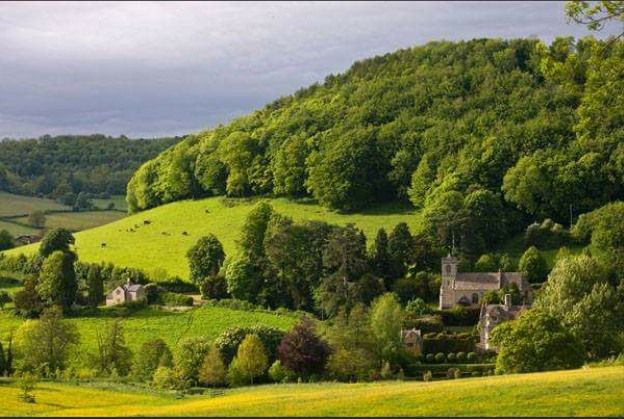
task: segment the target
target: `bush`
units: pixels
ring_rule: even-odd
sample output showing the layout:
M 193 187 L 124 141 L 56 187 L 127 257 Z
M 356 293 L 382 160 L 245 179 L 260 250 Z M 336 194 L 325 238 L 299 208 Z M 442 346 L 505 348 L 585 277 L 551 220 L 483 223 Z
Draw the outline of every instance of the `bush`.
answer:
M 442 310 L 435 312 L 440 315 L 445 326 L 469 326 L 479 323 L 480 308 L 476 307 L 464 307 L 460 305 L 455 305 L 451 310 Z
M 447 375 L 446 373 L 447 378 L 452 379 L 454 379 L 461 378 L 462 374 L 460 369 L 455 367 L 454 367 L 447 369 Z
M 430 363 L 433 363 L 435 360 L 435 355 L 433 353 L 429 353 L 425 356 L 426 362 Z
M 193 306 L 193 297 L 185 295 L 171 292 L 165 292 L 160 295 L 160 299 L 163 305 L 168 306 Z
M 416 317 L 421 316 L 428 315 L 432 314 L 432 311 L 427 305 L 421 298 L 416 298 L 409 301 L 406 305 L 405 310 L 406 314 Z
M 434 353 L 438 352 L 449 353 L 466 352 L 473 351 L 475 347 L 475 338 L 465 333 L 439 332 L 441 333 L 426 333 L 423 337 L 423 351 L 426 353 Z
M 152 384 L 155 388 L 160 389 L 172 389 L 176 387 L 176 380 L 172 368 L 166 367 L 158 367 L 153 375 Z
M 475 352 L 469 352 L 466 357 L 466 360 L 469 362 L 475 362 L 477 361 L 477 357 Z
M 157 284 L 165 290 L 170 292 L 183 293 L 198 293 L 199 291 L 197 286 L 191 283 L 184 281 L 180 277 L 176 277 L 166 281 L 161 281 Z
M 435 355 L 435 360 L 437 363 L 441 363 L 445 361 L 445 354 L 441 352 L 440 352 Z
M 215 341 L 215 343 L 219 349 L 223 358 L 225 365 L 228 365 L 234 357 L 240 344 L 248 334 L 254 334 L 258 336 L 262 342 L 270 363 L 277 359 L 277 348 L 281 342 L 286 333 L 274 327 L 258 326 L 242 328 L 231 328 L 222 333 Z
M 430 372 L 432 371 L 425 371 L 427 372 L 423 373 L 423 381 L 428 382 L 432 380 L 433 376 L 434 375 Z
M 457 353 L 456 358 L 456 359 L 458 363 L 462 363 L 466 361 L 466 353 L 462 351 L 461 351 Z
M 203 299 L 213 299 L 220 300 L 228 297 L 227 286 L 227 282 L 224 276 L 220 275 L 214 275 L 206 278 L 201 282 L 200 286 L 200 290 Z
M 473 371 L 469 374 L 473 377 L 478 377 L 482 375 L 483 374 L 479 371 Z
M 451 353 L 447 354 L 447 361 L 450 363 L 452 363 L 456 361 L 456 357 L 455 353 Z
M 288 369 L 283 366 L 279 360 L 276 360 L 271 366 L 268 371 L 269 376 L 273 382 L 278 383 L 282 383 L 287 382 L 291 378 L 292 374 Z

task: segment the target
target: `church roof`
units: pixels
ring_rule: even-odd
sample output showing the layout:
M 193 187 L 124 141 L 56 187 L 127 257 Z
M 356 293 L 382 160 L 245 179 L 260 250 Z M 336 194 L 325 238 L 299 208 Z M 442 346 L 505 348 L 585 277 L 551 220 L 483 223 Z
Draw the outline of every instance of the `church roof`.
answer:
M 501 278 L 500 285 L 503 286 L 509 284 L 515 283 L 519 289 L 523 289 L 522 273 L 516 272 L 468 272 L 466 273 L 457 273 L 455 280 L 455 284 L 454 289 L 459 290 L 499 290 L 499 277 Z

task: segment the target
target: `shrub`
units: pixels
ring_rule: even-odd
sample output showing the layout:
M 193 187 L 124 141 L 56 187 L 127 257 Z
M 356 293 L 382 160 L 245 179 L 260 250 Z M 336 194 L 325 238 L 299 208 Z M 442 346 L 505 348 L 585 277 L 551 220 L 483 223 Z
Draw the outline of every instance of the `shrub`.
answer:
M 440 332 L 444 329 L 444 325 L 442 321 L 442 317 L 439 315 L 430 315 L 414 317 L 409 315 L 403 320 L 403 324 L 405 328 L 415 328 L 421 330 L 422 333 Z
M 466 356 L 466 360 L 469 362 L 475 362 L 477 359 L 476 353 L 474 352 L 469 352 Z
M 427 372 L 423 373 L 423 381 L 428 382 L 432 380 L 433 376 L 434 375 L 430 372 L 432 371 L 425 371 Z
M 473 371 L 469 374 L 473 377 L 477 377 L 482 375 L 480 371 Z
M 225 384 L 226 376 L 226 371 L 220 352 L 216 346 L 212 346 L 202 362 L 202 365 L 199 371 L 199 380 L 202 384 L 210 386 L 219 386 Z
M 455 353 L 451 353 L 447 354 L 447 361 L 450 363 L 452 363 L 456 361 L 456 357 Z
M 406 305 L 405 310 L 406 314 L 417 317 L 417 316 L 421 316 L 428 315 L 432 314 L 432 311 L 427 305 L 421 298 L 416 298 L 409 301 Z
M 435 355 L 432 353 L 428 353 L 425 358 L 426 360 L 426 362 L 433 363 L 435 360 Z
M 160 299 L 163 305 L 172 307 L 177 306 L 193 306 L 193 297 L 185 295 L 171 292 L 165 292 L 160 295 Z
M 155 388 L 162 389 L 171 389 L 176 387 L 176 380 L 172 368 L 166 367 L 161 366 L 156 369 L 153 375 L 152 384 Z
M 224 276 L 220 275 L 214 275 L 206 278 L 201 282 L 200 286 L 200 290 L 203 299 L 215 299 L 219 300 L 222 299 L 227 298 L 228 294 L 227 289 L 227 282 Z
M 452 379 L 460 378 L 461 376 L 461 370 L 458 368 L 454 367 L 447 369 L 447 375 L 446 373 L 447 378 Z
M 191 283 L 184 281 L 178 277 L 173 278 L 167 281 L 161 281 L 157 284 L 165 290 L 170 292 L 185 293 L 196 293 L 200 291 L 197 286 Z
M 222 333 L 215 341 L 215 343 L 219 349 L 223 358 L 225 365 L 229 365 L 236 353 L 240 344 L 248 334 L 254 334 L 258 336 L 262 342 L 269 360 L 271 363 L 277 359 L 277 348 L 281 342 L 285 334 L 284 332 L 274 327 L 258 326 L 243 328 L 231 328 Z
M 423 351 L 426 353 L 434 353 L 438 352 L 449 353 L 466 352 L 474 350 L 475 344 L 475 338 L 466 333 L 459 333 L 442 332 L 438 333 L 428 333 L 423 336 Z
M 445 326 L 471 326 L 479 322 L 480 308 L 476 307 L 464 307 L 460 305 L 455 305 L 451 310 L 441 310 L 436 313 L 440 315 Z
M 315 373 L 322 373 L 330 353 L 330 349 L 327 343 L 318 337 L 314 332 L 314 325 L 309 319 L 304 318 L 287 334 L 283 338 L 278 348 L 278 353 L 280 361 L 290 370 L 305 377 Z
M 444 362 L 446 357 L 445 357 L 444 353 L 440 352 L 435 355 L 435 361 L 439 363 L 440 363 Z
M 291 374 L 281 363 L 279 360 L 276 360 L 271 366 L 268 371 L 269 376 L 273 382 L 280 383 L 286 382 L 290 378 Z

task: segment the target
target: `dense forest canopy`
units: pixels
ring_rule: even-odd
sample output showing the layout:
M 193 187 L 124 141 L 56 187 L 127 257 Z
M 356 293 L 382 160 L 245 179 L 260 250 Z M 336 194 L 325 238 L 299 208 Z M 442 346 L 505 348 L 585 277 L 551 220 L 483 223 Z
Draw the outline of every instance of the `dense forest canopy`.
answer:
M 516 226 L 547 217 L 568 224 L 579 215 L 624 196 L 624 43 L 620 40 L 558 38 L 549 46 L 535 39 L 523 40 L 480 39 L 461 42 L 434 42 L 355 63 L 345 74 L 328 76 L 322 85 L 315 84 L 223 126 L 191 136 L 142 166 L 129 182 L 127 198 L 132 212 L 172 201 L 216 194 L 239 196 L 269 194 L 293 197 L 311 196 L 327 207 L 353 212 L 379 201 L 404 200 L 423 210 L 430 227 L 448 241 L 457 232 L 458 240 L 496 241 Z M 475 238 L 472 233 L 493 219 L 497 226 L 491 237 Z
M 5 139 L 0 142 L 0 190 L 27 195 L 40 195 L 57 198 L 69 193 L 77 194 L 81 192 L 97 194 L 121 195 L 125 194 L 127 183 L 135 170 L 144 162 L 156 156 L 164 150 L 178 142 L 182 138 L 139 139 L 135 140 L 122 136 L 117 138 L 100 135 L 76 136 L 66 135 L 57 137 L 45 136 L 38 139 L 16 140 Z

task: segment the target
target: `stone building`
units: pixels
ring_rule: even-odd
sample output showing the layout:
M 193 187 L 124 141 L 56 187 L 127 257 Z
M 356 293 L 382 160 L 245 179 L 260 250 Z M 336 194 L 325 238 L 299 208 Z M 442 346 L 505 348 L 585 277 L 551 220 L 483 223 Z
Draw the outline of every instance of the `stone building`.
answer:
M 526 302 L 530 301 L 530 286 L 525 278 L 518 272 L 458 272 L 458 258 L 449 255 L 442 259 L 442 278 L 440 291 L 439 304 L 439 309 L 447 309 L 452 307 L 457 304 L 469 306 L 478 306 L 484 294 L 489 291 L 494 290 L 499 290 L 508 285 L 514 284 L 518 287 Z
M 145 301 L 146 297 L 144 286 L 139 284 L 132 284 L 129 279 L 127 283 L 114 289 L 106 295 L 106 305 L 109 306 L 126 303 L 126 302 Z
M 423 340 L 421 330 L 413 328 L 408 330 L 401 329 L 401 340 L 406 350 L 407 351 L 416 356 L 421 355 L 423 347 Z
M 506 294 L 504 297 L 504 304 L 498 304 L 482 305 L 479 323 L 480 343 L 478 344 L 478 348 L 484 350 L 497 350 L 489 342 L 491 333 L 495 326 L 496 326 L 502 322 L 516 319 L 523 310 L 527 308 L 524 306 L 512 305 L 512 298 L 511 294 Z

